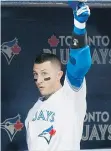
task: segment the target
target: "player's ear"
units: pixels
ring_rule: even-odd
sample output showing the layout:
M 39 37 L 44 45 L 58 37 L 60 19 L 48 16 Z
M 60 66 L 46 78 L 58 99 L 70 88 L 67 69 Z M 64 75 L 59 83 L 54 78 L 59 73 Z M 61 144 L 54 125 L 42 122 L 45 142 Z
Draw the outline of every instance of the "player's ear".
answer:
M 63 71 L 58 71 L 58 74 L 57 77 L 59 81 L 61 79 L 63 75 Z

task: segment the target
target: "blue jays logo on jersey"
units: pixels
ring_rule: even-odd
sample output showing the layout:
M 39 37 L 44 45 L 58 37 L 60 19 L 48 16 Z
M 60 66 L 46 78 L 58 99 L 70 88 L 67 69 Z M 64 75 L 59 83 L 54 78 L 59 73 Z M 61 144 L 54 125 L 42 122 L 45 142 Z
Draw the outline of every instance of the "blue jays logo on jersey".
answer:
M 21 50 L 21 48 L 18 44 L 18 42 L 17 38 L 14 38 L 12 41 L 4 42 L 3 43 L 1 46 L 1 51 L 2 53 L 5 57 L 7 61 L 7 62 L 9 66 L 14 56 L 19 54 Z
M 18 131 L 21 131 L 24 125 L 20 120 L 21 119 L 19 113 L 18 115 L 12 118 L 10 118 L 6 119 L 2 124 L 1 122 L 1 129 L 4 129 L 7 133 L 11 142 L 12 142 L 13 139 L 15 135 Z
M 52 136 L 54 136 L 56 132 L 56 131 L 53 127 L 53 125 L 47 129 L 43 130 L 43 132 L 37 136 L 42 137 L 47 141 L 48 145 L 49 144 L 51 140 Z

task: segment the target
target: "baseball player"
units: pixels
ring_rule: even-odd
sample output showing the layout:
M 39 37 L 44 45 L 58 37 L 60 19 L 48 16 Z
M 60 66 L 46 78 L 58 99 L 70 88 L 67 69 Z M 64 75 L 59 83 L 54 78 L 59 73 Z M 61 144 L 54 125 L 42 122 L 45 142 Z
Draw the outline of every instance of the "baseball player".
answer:
M 91 65 L 91 60 L 90 49 L 87 44 L 86 25 L 87 20 L 90 15 L 90 11 L 88 6 L 83 3 L 79 3 L 76 11 L 73 11 L 74 17 L 74 26 L 72 34 L 72 39 L 70 47 L 70 51 L 69 60 L 67 64 L 65 78 L 63 86 L 61 84 L 60 80 L 63 75 L 63 71 L 61 69 L 61 63 L 56 55 L 46 53 L 41 55 L 36 58 L 34 63 L 33 70 L 34 80 L 41 94 L 41 96 L 30 110 L 25 121 L 25 123 L 27 134 L 27 142 L 29 151 L 76 151 L 80 150 L 80 143 L 82 135 L 83 129 L 84 118 L 86 113 L 86 87 L 85 76 L 89 69 Z

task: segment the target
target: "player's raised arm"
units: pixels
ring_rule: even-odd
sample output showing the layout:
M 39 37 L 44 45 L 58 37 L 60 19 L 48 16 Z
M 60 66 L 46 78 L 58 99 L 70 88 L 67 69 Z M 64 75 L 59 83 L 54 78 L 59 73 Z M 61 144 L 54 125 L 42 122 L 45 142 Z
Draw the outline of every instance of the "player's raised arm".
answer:
M 74 25 L 72 35 L 72 39 L 70 47 L 70 52 L 68 64 L 67 63 L 66 77 L 69 83 L 74 89 L 79 90 L 82 85 L 83 81 L 83 80 L 91 65 L 91 60 L 90 49 L 87 43 L 87 38 L 86 23 L 90 15 L 90 10 L 88 6 L 85 3 L 81 2 L 80 2 L 77 7 L 76 11 L 74 10 L 73 9 L 74 21 Z

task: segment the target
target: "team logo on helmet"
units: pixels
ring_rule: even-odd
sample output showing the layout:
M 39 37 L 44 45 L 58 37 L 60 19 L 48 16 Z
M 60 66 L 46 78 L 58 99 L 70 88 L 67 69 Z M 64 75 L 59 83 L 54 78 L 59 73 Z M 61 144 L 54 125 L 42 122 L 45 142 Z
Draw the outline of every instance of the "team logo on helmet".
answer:
M 3 43 L 1 46 L 1 51 L 2 53 L 5 57 L 7 61 L 7 62 L 9 66 L 14 56 L 19 54 L 21 50 L 21 48 L 18 44 L 18 42 L 17 38 L 14 38 L 12 41 L 4 42 Z
M 6 119 L 2 124 L 1 122 L 1 129 L 4 129 L 7 133 L 11 142 L 12 142 L 12 141 L 14 137 L 17 132 L 21 131 L 24 125 L 20 120 L 21 119 L 19 113 L 18 115 L 12 118 L 10 118 Z

